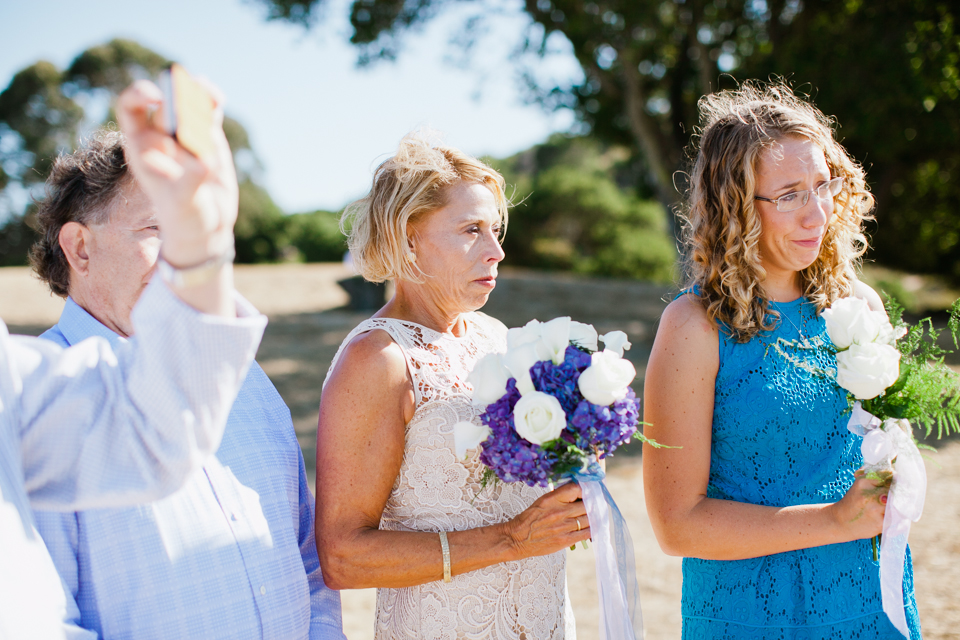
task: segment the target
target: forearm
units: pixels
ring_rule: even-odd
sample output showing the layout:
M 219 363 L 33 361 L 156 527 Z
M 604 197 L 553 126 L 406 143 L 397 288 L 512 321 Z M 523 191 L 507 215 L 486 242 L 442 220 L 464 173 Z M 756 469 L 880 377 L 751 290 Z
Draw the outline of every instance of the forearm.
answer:
M 343 536 L 338 540 L 320 541 L 321 564 L 326 584 L 334 589 L 385 588 L 398 588 L 414 586 L 443 579 L 443 560 L 439 533 L 390 531 L 370 528 L 358 530 Z M 506 525 L 493 525 L 471 530 L 447 533 L 451 562 L 452 575 L 459 575 L 504 562 L 519 559 L 518 549 Z
M 839 525 L 832 504 L 799 505 L 779 508 L 717 499 L 703 498 L 687 511 L 652 517 L 657 538 L 665 552 L 671 555 L 714 560 L 739 560 L 852 540 L 849 532 Z
M 90 340 L 56 354 L 25 378 L 21 407 L 25 428 L 21 436 L 25 483 L 34 508 L 69 510 L 123 506 L 160 498 L 173 491 L 218 447 L 226 418 L 261 336 L 265 320 L 262 315 L 232 320 L 198 314 L 180 303 L 156 281 L 149 286 L 133 314 L 138 336 L 113 354 L 105 343 Z M 53 369 L 69 375 L 49 375 Z

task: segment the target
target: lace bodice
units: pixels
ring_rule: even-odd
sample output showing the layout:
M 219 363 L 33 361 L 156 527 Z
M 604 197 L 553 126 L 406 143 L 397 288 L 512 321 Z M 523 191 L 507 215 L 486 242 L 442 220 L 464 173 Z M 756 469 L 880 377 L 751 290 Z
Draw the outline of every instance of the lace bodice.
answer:
M 835 356 L 827 347 L 825 324 L 813 305 L 802 300 L 774 305 L 781 315 L 778 326 L 741 345 L 720 331 L 720 364 L 716 381 L 708 497 L 771 506 L 828 503 L 841 499 L 853 482 L 855 470 L 861 467 L 860 438 L 847 430 L 847 397 L 824 372 L 836 368 Z M 882 611 L 878 564 L 873 561 L 870 540 L 862 540 L 737 561 L 714 561 L 686 558 L 683 565 L 684 638 L 850 638 L 855 639 L 902 638 Z M 914 638 L 919 638 L 919 624 L 913 590 L 912 569 L 908 558 L 903 587 L 908 619 Z
M 465 530 L 507 521 L 524 510 L 546 490 L 517 483 L 482 486 L 484 467 L 479 460 L 479 450 L 470 451 L 465 461 L 456 459 L 452 427 L 459 421 L 479 421 L 479 410 L 471 404 L 471 387 L 464 381 L 478 359 L 488 353 L 505 350 L 505 326 L 482 313 L 465 314 L 466 329 L 462 338 L 440 333 L 418 324 L 389 318 L 374 318 L 364 321 L 347 336 L 331 366 L 331 371 L 346 344 L 362 333 L 378 329 L 386 331 L 403 351 L 415 392 L 415 414 L 406 427 L 404 456 L 399 474 L 381 516 L 380 529 L 399 531 L 448 531 Z M 531 640 L 574 638 L 573 617 L 566 598 L 565 553 L 500 564 L 453 577 L 450 583 L 439 581 L 403 589 L 379 589 L 377 599 L 376 638 L 395 638 Z

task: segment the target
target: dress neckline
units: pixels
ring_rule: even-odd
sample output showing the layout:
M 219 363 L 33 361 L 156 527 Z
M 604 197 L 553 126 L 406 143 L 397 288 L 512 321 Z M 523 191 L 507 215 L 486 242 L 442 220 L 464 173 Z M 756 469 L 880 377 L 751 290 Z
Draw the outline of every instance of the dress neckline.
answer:
M 416 322 L 392 317 L 375 317 L 370 320 L 387 320 L 397 322 L 419 328 L 426 332 L 435 336 L 449 339 L 458 342 L 463 341 L 472 335 L 473 331 L 472 327 L 472 323 L 467 314 L 460 314 L 464 321 L 464 332 L 462 336 L 457 336 L 451 333 L 440 332 L 436 330 Z

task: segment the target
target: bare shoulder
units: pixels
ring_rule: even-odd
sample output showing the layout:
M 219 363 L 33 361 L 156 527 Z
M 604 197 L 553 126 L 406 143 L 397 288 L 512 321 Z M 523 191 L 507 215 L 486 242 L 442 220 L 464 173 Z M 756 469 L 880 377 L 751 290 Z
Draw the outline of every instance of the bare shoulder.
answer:
M 402 349 L 393 339 L 388 332 L 381 329 L 374 329 L 354 337 L 344 348 L 331 374 L 328 386 L 354 382 L 363 382 L 372 378 L 386 386 L 407 380 L 407 367 Z
M 662 335 L 666 338 L 692 342 L 705 345 L 711 344 L 716 345 L 718 338 L 718 329 L 715 323 L 710 320 L 706 310 L 698 299 L 693 294 L 686 294 L 681 296 L 668 305 L 660 319 L 658 333 L 658 340 Z
M 871 310 L 876 311 L 885 311 L 883 303 L 878 293 L 871 287 L 860 280 L 856 280 L 854 286 L 854 293 L 855 297 L 865 300 L 868 304 Z

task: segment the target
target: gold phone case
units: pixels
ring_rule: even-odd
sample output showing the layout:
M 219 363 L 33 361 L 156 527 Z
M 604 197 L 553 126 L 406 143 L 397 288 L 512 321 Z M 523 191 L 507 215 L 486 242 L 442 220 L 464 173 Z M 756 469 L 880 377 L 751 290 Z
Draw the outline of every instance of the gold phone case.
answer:
M 165 101 L 164 118 L 165 129 L 185 148 L 199 158 L 215 155 L 215 148 L 213 138 L 214 102 L 208 91 L 187 72 L 181 65 L 173 63 L 160 79 Z

